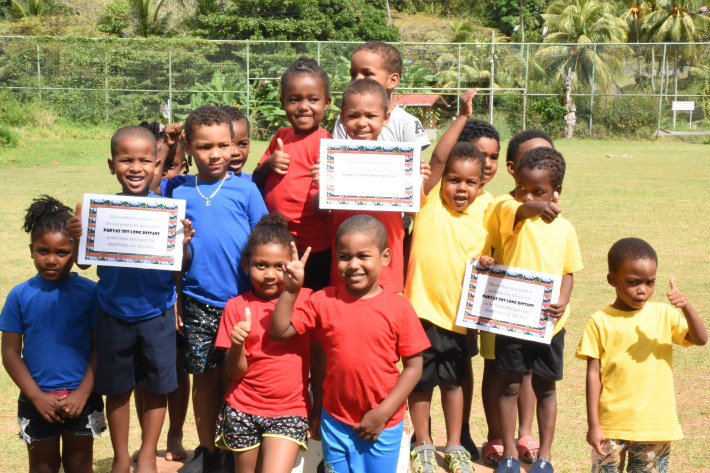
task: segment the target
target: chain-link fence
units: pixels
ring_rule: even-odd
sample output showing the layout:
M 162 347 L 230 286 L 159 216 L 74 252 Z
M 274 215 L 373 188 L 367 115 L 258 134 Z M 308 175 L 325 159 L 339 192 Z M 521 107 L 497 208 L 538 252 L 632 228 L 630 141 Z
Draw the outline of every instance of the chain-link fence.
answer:
M 660 130 L 696 133 L 710 130 L 710 57 L 710 43 L 592 44 L 535 44 L 491 43 L 396 43 L 406 64 L 396 93 L 441 95 L 432 110 L 439 126 L 458 111 L 458 97 L 469 87 L 481 87 L 475 106 L 475 116 L 493 122 L 505 137 L 526 128 L 539 127 L 559 136 L 569 118 L 561 71 L 576 73 L 570 93 L 576 109 L 576 136 L 615 137 L 648 136 Z M 182 121 L 190 110 L 204 103 L 237 105 L 248 113 L 258 137 L 265 137 L 273 128 L 285 124 L 279 101 L 278 78 L 293 60 L 303 54 L 317 59 L 330 76 L 335 105 L 349 80 L 349 55 L 360 43 L 245 41 L 79 39 L 40 37 L 0 37 L 0 88 L 8 89 L 24 100 L 39 100 L 57 114 L 77 122 L 116 124 L 137 123 L 143 120 Z M 326 120 L 334 121 L 336 109 Z

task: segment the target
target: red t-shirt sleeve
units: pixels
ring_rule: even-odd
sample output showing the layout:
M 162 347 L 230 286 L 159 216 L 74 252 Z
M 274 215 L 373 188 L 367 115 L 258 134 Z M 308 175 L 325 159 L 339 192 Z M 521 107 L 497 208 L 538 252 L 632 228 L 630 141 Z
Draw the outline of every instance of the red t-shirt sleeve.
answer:
M 231 331 L 236 324 L 240 321 L 238 303 L 239 296 L 229 300 L 224 309 L 220 322 L 215 343 L 215 347 L 224 349 L 228 349 L 232 346 L 230 338 Z
M 320 328 L 318 318 L 317 300 L 320 298 L 319 293 L 312 293 L 302 304 L 298 304 L 295 306 L 291 321 L 291 324 L 297 332 L 300 335 L 306 332 Z
M 423 329 L 419 318 L 410 303 L 405 299 L 401 309 L 398 324 L 398 349 L 400 357 L 408 357 L 419 353 L 430 347 L 430 343 Z M 402 296 L 396 296 L 399 298 L 404 299 Z

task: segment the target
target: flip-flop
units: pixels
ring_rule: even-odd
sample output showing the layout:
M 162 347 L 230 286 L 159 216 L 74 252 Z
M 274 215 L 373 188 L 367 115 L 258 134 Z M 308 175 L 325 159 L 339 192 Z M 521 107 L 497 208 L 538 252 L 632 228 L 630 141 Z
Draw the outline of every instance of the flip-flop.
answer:
M 535 461 L 530 469 L 527 473 L 554 473 L 554 469 L 549 461 L 545 459 L 540 459 Z
M 540 446 L 536 438 L 531 435 L 527 435 L 519 439 L 516 443 L 516 447 L 520 460 L 531 465 L 537 458 L 532 458 L 527 455 L 531 450 L 535 449 L 539 450 Z
M 509 456 L 504 458 L 501 462 L 498 463 L 498 467 L 495 473 L 521 473 L 521 464 L 519 460 L 512 457 L 513 456 Z
M 499 462 L 498 461 L 494 461 L 489 458 L 492 454 L 496 454 L 500 457 L 504 452 L 504 448 L 502 439 L 496 439 L 490 441 L 483 444 L 482 450 L 484 461 L 487 465 L 492 466 L 497 466 Z

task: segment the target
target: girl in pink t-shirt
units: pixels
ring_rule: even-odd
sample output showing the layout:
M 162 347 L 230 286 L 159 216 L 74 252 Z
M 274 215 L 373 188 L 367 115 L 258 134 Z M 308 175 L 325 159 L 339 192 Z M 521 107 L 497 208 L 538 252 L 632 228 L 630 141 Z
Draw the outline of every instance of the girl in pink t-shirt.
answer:
M 308 435 L 311 404 L 308 392 L 311 338 L 308 334 L 294 338 L 285 343 L 272 340 L 269 334 L 272 313 L 284 285 L 283 269 L 291 257 L 291 245 L 294 241 L 282 214 L 273 213 L 263 217 L 254 228 L 242 253 L 242 266 L 250 278 L 254 289 L 228 301 L 223 313 L 216 341 L 216 347 L 227 349 L 225 365 L 232 382 L 225 395 L 218 421 L 216 443 L 218 447 L 233 451 L 237 472 L 255 472 L 259 458 L 262 472 L 288 473 L 293 469 L 300 447 L 305 449 L 305 442 Z M 316 395 L 313 422 L 318 424 L 322 396 Z M 312 291 L 304 288 L 299 295 L 299 301 L 308 297 Z

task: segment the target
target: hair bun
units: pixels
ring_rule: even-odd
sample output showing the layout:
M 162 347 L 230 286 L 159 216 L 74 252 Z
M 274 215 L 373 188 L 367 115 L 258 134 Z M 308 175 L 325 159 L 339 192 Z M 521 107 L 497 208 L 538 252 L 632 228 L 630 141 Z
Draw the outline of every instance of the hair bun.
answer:
M 284 215 L 278 212 L 272 212 L 263 216 L 255 226 L 255 228 L 258 227 L 272 226 L 284 228 L 288 229 L 288 223 Z

